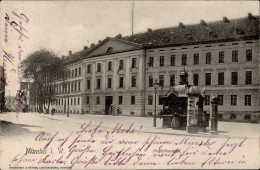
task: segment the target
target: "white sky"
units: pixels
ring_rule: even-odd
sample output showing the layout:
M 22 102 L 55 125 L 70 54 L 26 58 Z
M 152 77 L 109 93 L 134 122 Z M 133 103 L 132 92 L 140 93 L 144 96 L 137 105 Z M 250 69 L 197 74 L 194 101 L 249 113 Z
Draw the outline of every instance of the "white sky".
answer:
M 28 24 L 23 23 L 23 26 L 27 29 L 29 40 L 24 39 L 24 42 L 21 44 L 23 49 L 23 58 L 25 58 L 28 54 L 41 48 L 52 50 L 59 56 L 63 55 L 67 55 L 69 50 L 76 52 L 83 49 L 83 46 L 90 45 L 90 43 L 95 43 L 109 36 L 113 37 L 120 33 L 124 36 L 131 35 L 131 23 L 132 1 L 42 1 L 38 1 L 34 2 L 30 1 L 23 2 L 15 1 L 13 2 L 1 1 L 1 14 L 0 23 L 1 33 L 3 36 L 4 30 L 4 19 L 5 13 L 8 13 L 11 19 L 15 19 L 12 10 L 14 10 L 18 13 L 24 13 L 30 20 Z M 202 18 L 207 22 L 221 20 L 225 16 L 230 19 L 233 18 L 245 17 L 249 13 L 255 15 L 259 15 L 259 1 L 197 1 L 193 2 L 187 1 L 134 1 L 134 33 L 143 32 L 148 28 L 154 29 L 168 27 L 177 26 L 180 21 L 186 24 L 198 23 Z M 8 26 L 8 44 L 4 43 L 2 35 L 1 38 L 1 46 L 13 54 L 17 58 L 17 52 L 18 34 Z M 9 83 L 9 89 L 11 94 L 15 94 L 17 83 L 12 83 L 18 75 L 10 73 L 10 77 L 15 77 L 8 79 Z M 4 56 L 1 49 L 1 57 Z

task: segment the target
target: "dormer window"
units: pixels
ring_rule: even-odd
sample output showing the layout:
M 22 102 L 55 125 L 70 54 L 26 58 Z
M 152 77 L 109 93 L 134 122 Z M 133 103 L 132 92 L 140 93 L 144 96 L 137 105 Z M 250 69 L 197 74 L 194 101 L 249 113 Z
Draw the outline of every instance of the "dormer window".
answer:
M 113 52 L 113 48 L 111 47 L 110 46 L 107 50 L 107 53 L 109 53 Z

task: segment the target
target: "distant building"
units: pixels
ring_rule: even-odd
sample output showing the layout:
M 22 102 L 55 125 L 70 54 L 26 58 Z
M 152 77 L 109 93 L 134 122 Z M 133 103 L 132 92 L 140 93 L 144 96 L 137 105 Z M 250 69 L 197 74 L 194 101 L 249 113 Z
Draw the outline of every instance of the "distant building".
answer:
M 260 112 L 260 80 L 259 75 L 260 71 L 259 64 L 259 16 L 255 16 L 248 14 L 247 18 L 241 18 L 229 20 L 225 16 L 222 21 L 212 22 L 208 23 L 203 20 L 198 24 L 192 25 L 185 25 L 180 22 L 178 27 L 165 28 L 156 30 L 147 29 L 147 32 L 124 37 L 120 34 L 113 38 L 107 38 L 99 43 L 74 54 L 70 51 L 69 56 L 64 57 L 64 66 L 69 70 L 66 77 L 65 83 L 56 84 L 55 89 L 57 101 L 53 106 L 59 112 L 81 113 L 108 114 L 108 109 L 111 104 L 115 105 L 122 115 L 152 116 L 154 113 L 154 91 L 153 84 L 156 78 L 163 87 L 158 91 L 161 96 L 172 90 L 172 86 L 180 84 L 179 75 L 184 68 L 189 75 L 188 80 L 190 85 L 195 85 L 205 92 L 204 110 L 209 113 L 210 107 L 210 99 L 214 96 L 219 97 L 219 119 L 251 120 L 254 112 Z M 157 113 L 162 109 L 160 101 Z
M 3 66 L 0 66 L 0 112 L 3 112 L 5 107 L 5 83 L 4 70 Z

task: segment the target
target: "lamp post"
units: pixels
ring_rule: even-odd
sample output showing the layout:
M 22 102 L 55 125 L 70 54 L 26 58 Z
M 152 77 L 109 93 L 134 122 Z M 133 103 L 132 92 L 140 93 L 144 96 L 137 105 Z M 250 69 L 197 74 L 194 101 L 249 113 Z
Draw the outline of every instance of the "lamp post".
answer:
M 155 79 L 155 83 L 152 85 L 154 85 L 155 95 L 155 104 L 154 117 L 154 121 L 153 126 L 156 127 L 156 103 L 157 93 L 157 89 L 159 86 L 159 82 L 158 84 L 157 79 Z

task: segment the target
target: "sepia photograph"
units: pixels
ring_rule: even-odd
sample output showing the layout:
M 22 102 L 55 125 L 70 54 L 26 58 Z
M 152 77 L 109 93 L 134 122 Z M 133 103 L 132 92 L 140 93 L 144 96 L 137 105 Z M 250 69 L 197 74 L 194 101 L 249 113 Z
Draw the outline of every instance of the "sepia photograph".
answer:
M 259 1 L 206 1 L 129 0 L 119 1 L 115 0 L 49 1 L 12 1 L 2 0 L 0 6 L 0 170 L 47 170 L 56 169 L 60 170 L 71 169 L 75 170 L 96 169 L 260 169 L 260 98 Z

